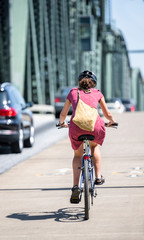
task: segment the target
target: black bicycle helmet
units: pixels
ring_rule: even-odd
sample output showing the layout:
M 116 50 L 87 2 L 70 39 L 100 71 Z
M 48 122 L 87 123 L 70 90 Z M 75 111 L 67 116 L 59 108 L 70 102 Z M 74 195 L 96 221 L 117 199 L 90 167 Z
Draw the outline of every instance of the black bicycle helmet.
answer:
M 97 79 L 96 75 L 92 72 L 88 70 L 84 70 L 86 71 L 81 72 L 78 78 L 79 81 L 84 78 L 88 78 L 92 80 L 94 84 L 97 84 Z

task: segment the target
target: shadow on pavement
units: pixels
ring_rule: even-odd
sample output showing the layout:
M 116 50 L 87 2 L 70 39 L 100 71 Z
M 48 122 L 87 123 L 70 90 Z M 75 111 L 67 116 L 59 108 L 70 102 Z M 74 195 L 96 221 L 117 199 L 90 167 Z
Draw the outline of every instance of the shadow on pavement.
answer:
M 0 191 L 60 191 L 71 190 L 71 188 L 12 188 L 8 189 L 0 189 Z
M 144 188 L 144 186 L 109 186 L 107 187 L 99 187 L 96 189 L 127 189 L 130 188 L 128 189 L 135 188 Z
M 58 222 L 79 222 L 84 221 L 84 208 L 78 207 L 73 207 L 69 208 L 64 208 L 57 210 L 59 211 L 47 212 L 30 212 L 14 213 L 5 217 L 9 218 L 16 219 L 23 221 L 31 221 L 42 220 L 53 219 Z
M 70 188 L 18 188 L 2 189 L 1 187 L 0 191 L 2 192 L 3 191 L 68 191 L 72 189 Z M 102 187 L 98 186 L 97 189 L 124 189 L 139 188 L 144 188 L 144 184 L 143 186 L 112 186 Z

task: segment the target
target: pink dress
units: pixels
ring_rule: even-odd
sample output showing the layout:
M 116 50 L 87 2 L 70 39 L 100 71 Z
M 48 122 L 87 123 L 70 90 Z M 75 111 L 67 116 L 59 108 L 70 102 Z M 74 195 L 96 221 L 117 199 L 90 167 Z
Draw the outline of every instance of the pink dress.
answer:
M 75 112 L 78 100 L 78 88 L 73 88 L 69 93 L 67 97 L 67 99 L 71 102 L 73 110 L 73 113 L 70 121 L 69 132 L 69 136 L 71 143 L 73 149 L 76 150 L 80 147 L 81 143 L 81 141 L 78 141 L 78 137 L 81 135 L 86 134 L 90 134 L 95 136 L 94 142 L 95 142 L 98 144 L 102 145 L 103 142 L 105 137 L 105 124 L 103 120 L 98 114 L 98 116 L 95 125 L 94 131 L 92 131 L 92 132 L 80 129 L 72 120 L 75 114 Z M 87 104 L 95 108 L 97 108 L 97 104 L 103 96 L 103 95 L 98 89 L 90 88 L 91 92 L 89 93 L 82 90 L 80 90 L 80 99 Z

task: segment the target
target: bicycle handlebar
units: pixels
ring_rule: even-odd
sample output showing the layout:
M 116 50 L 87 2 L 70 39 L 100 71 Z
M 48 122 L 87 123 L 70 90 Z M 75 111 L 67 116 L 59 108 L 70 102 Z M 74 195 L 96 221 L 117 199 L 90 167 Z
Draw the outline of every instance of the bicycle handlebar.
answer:
M 55 127 L 58 127 L 58 129 L 63 128 L 59 123 L 55 125 L 57 126 Z M 70 122 L 68 120 L 67 124 L 69 127 Z
M 111 124 L 110 127 L 118 127 L 118 123 L 114 122 L 116 123 Z M 55 127 L 58 127 L 58 129 L 63 128 L 59 123 L 55 125 L 57 126 Z M 108 123 L 105 123 L 105 127 L 108 127 Z M 69 127 L 70 122 L 67 122 L 67 123 Z
M 118 123 L 114 122 L 116 123 L 111 124 L 109 127 L 117 127 L 118 125 Z M 108 127 L 108 124 L 109 123 L 105 123 L 105 127 Z

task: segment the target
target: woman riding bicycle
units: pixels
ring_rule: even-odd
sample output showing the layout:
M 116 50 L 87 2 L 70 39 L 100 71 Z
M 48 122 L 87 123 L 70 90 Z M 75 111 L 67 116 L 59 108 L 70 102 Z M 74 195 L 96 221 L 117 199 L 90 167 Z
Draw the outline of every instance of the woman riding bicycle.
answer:
M 75 111 L 77 106 L 78 100 L 78 89 L 79 91 L 80 97 L 82 101 L 92 107 L 97 108 L 97 104 L 99 103 L 104 115 L 109 121 L 108 126 L 112 125 L 115 122 L 112 115 L 108 109 L 103 95 L 99 90 L 94 88 L 97 83 L 97 79 L 94 73 L 90 71 L 86 70 L 81 73 L 78 78 L 79 88 L 74 88 L 70 91 L 68 95 L 63 109 L 60 114 L 60 119 L 59 123 L 61 127 L 67 127 L 67 124 L 65 123 L 65 119 L 68 113 L 69 109 L 72 103 L 73 113 L 70 121 L 69 130 L 69 136 L 71 143 L 71 145 L 74 151 L 73 164 L 73 183 L 72 194 L 71 199 L 73 196 L 78 197 L 80 192 L 78 187 L 79 185 L 80 171 L 82 171 L 78 168 L 82 165 L 83 147 L 83 143 L 77 139 L 80 135 L 87 134 L 93 135 L 96 138 L 92 141 L 90 141 L 90 146 L 92 158 L 93 163 L 95 171 L 95 180 L 94 184 L 99 185 L 104 183 L 105 181 L 104 177 L 101 174 L 101 155 L 100 150 L 98 145 L 102 145 L 105 137 L 105 124 L 103 120 L 98 114 L 94 129 L 94 131 L 87 131 L 80 128 L 72 121 L 75 115 Z

